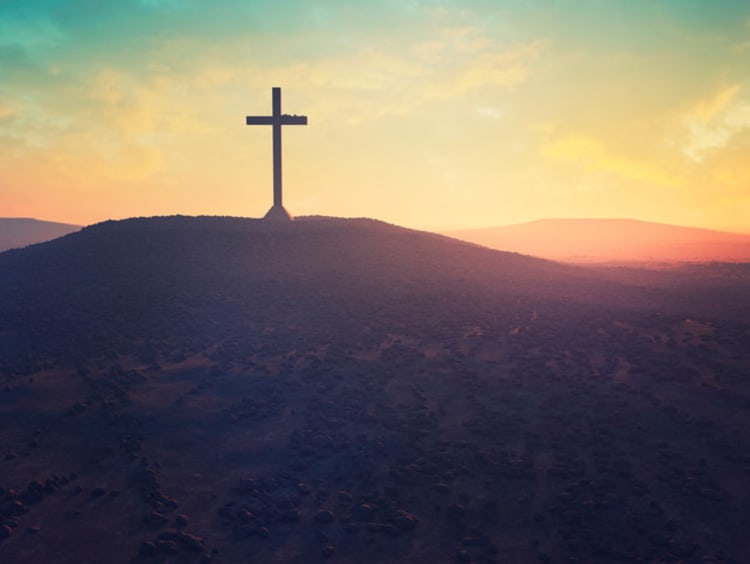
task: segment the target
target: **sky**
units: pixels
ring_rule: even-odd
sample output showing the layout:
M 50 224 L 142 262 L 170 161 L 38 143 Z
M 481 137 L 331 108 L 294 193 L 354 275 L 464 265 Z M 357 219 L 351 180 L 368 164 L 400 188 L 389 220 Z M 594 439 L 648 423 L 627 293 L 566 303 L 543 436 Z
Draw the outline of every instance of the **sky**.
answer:
M 513 224 L 543 218 L 585 217 L 627 218 L 750 233 L 750 3 L 746 0 L 163 0 L 0 0 L 0 217 L 26 217 L 80 224 L 137 216 L 183 214 L 261 217 L 272 202 L 271 127 L 245 126 L 245 116 L 271 114 L 271 87 L 282 86 L 282 112 L 308 116 L 308 126 L 285 126 L 283 133 L 284 204 L 292 214 L 371 217 L 414 228 L 440 230 Z

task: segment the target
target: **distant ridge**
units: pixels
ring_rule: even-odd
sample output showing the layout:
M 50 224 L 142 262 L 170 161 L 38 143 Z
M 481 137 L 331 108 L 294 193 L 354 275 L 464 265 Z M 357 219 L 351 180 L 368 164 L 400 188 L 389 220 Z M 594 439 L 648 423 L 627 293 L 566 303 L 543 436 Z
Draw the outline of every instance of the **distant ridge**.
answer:
M 81 226 L 77 225 L 55 222 L 44 221 L 31 218 L 0 218 L 0 252 L 14 248 L 20 248 L 33 244 L 51 240 L 81 229 Z
M 726 262 L 750 262 L 750 235 L 745 235 L 699 228 L 685 227 L 628 219 L 543 219 L 526 223 L 505 226 L 445 232 L 447 235 L 495 249 L 510 251 L 566 262 L 593 263 L 665 263 L 721 261 Z

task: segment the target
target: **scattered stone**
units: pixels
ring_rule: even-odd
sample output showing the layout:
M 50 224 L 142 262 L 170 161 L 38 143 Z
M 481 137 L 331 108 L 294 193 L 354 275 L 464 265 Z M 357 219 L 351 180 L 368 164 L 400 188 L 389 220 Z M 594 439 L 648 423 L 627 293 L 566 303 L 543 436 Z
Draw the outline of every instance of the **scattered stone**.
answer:
M 367 504 L 362 504 L 354 508 L 352 515 L 355 520 L 362 521 L 370 521 L 374 515 L 375 511 L 373 507 Z
M 183 532 L 178 534 L 178 539 L 185 547 L 194 552 L 201 552 L 205 551 L 204 540 L 202 537 L 195 535 Z
M 156 553 L 156 547 L 154 543 L 149 541 L 144 541 L 140 544 L 139 551 L 139 555 L 144 556 L 150 556 Z
M 334 514 L 330 511 L 326 510 L 322 510 L 315 514 L 314 518 L 316 522 L 323 523 L 331 523 L 334 519 Z
M 328 558 L 334 555 L 335 551 L 335 549 L 332 545 L 328 544 L 328 545 L 323 546 L 321 552 L 321 556 L 325 558 Z
M 167 522 L 168 518 L 163 514 L 155 510 L 150 513 L 147 518 L 147 521 L 153 524 L 163 524 Z
M 92 489 L 90 493 L 90 497 L 100 497 L 105 495 L 106 493 L 106 489 L 102 487 L 97 487 L 93 489 Z
M 347 491 L 338 491 L 338 498 L 340 503 L 343 504 L 348 504 L 352 503 L 353 499 L 353 497 L 351 493 Z
M 411 530 L 415 528 L 417 523 L 417 519 L 414 515 L 404 511 L 400 511 L 394 519 L 394 523 L 397 528 L 402 531 Z
M 37 525 L 32 525 L 27 528 L 26 531 L 29 534 L 37 534 L 41 529 L 41 527 Z
M 9 537 L 11 536 L 13 531 L 12 530 L 8 525 L 0 525 L 0 539 L 4 539 Z
M 160 552 L 168 554 L 177 554 L 177 545 L 174 541 L 168 540 L 157 540 L 155 544 L 155 548 Z
M 177 514 L 175 517 L 175 526 L 180 528 L 184 528 L 188 525 L 190 521 L 188 516 L 184 514 Z

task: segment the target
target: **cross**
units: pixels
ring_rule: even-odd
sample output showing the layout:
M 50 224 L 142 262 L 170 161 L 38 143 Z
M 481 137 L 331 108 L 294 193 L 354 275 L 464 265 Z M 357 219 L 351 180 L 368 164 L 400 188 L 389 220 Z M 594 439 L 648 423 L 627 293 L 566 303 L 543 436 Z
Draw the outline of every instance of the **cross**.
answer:
M 267 213 L 265 218 L 272 219 L 283 219 L 292 220 L 290 214 L 283 208 L 282 201 L 281 125 L 307 125 L 307 116 L 290 115 L 281 113 L 281 87 L 272 87 L 272 116 L 246 116 L 246 125 L 273 125 L 273 161 L 274 181 L 273 206 Z

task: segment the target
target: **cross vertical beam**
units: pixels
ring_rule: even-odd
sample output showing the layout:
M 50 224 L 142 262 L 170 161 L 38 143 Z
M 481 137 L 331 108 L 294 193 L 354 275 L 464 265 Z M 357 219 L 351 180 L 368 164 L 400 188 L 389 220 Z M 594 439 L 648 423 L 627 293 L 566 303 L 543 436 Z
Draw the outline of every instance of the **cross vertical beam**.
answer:
M 281 129 L 282 125 L 307 125 L 307 116 L 290 115 L 281 113 L 281 87 L 272 87 L 272 116 L 246 116 L 246 125 L 272 125 L 273 141 L 273 206 L 265 217 L 271 219 L 284 219 L 291 220 L 291 217 L 283 207 L 282 196 L 282 170 Z
M 282 206 L 282 162 L 281 139 L 282 130 L 281 129 L 281 87 L 272 87 L 272 104 L 273 130 L 273 191 L 273 206 Z

